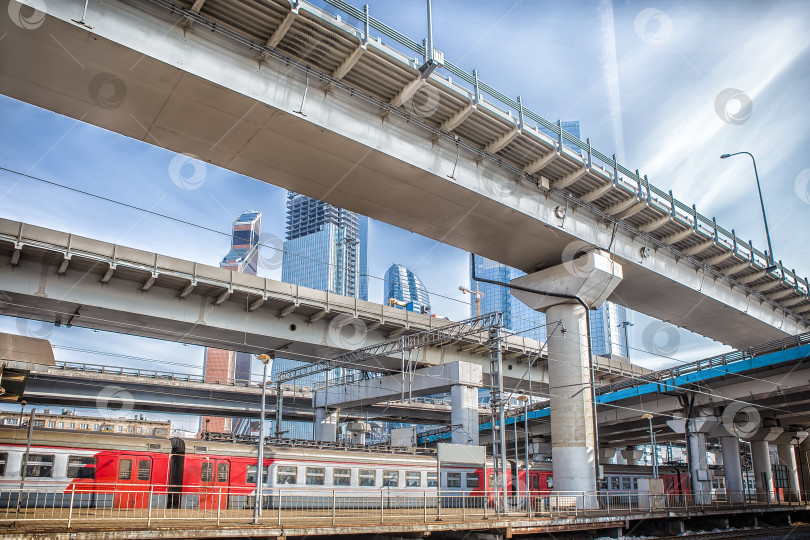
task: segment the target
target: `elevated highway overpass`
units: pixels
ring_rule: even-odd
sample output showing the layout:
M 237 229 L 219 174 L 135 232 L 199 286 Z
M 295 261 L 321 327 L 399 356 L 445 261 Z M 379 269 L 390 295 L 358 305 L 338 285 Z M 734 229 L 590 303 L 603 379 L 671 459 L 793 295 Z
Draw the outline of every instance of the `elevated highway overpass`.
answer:
M 358 348 L 452 324 L 448 320 L 246 274 L 240 273 L 8 220 L 0 219 L 0 314 L 44 321 L 58 325 L 77 326 L 257 354 L 275 352 L 280 357 L 317 363 Z M 408 354 L 408 364 L 415 368 L 465 361 L 483 365 L 484 384 L 489 384 L 489 344 L 486 330 L 442 341 L 438 345 L 420 348 Z M 540 342 L 510 334 L 502 339 L 506 386 L 526 386 L 528 361 L 544 354 Z M 373 357 L 343 367 L 376 371 L 400 371 L 403 360 L 399 354 L 395 357 Z M 530 379 L 537 383 L 548 380 L 544 362 L 534 362 Z M 627 364 L 607 364 L 608 375 L 640 370 Z
M 746 347 L 808 330 L 808 280 L 779 262 L 776 272 L 766 273 L 767 255 L 709 218 L 585 142 L 574 139 L 527 107 L 520 98 L 508 97 L 447 61 L 423 81 L 420 72 L 422 46 L 370 17 L 367 29 L 354 27 L 310 3 L 272 0 L 259 4 L 241 1 L 102 0 L 89 4 L 85 24 L 80 24 L 83 1 L 69 0 L 50 4 L 40 26 L 27 30 L 3 16 L 0 26 L 6 45 L 0 53 L 0 86 L 5 95 L 174 151 L 194 154 L 211 163 L 326 201 L 530 272 L 572 261 L 576 253 L 597 246 L 623 265 L 624 278 L 609 300 L 736 347 Z M 343 13 L 362 18 L 363 13 L 338 0 L 326 0 Z

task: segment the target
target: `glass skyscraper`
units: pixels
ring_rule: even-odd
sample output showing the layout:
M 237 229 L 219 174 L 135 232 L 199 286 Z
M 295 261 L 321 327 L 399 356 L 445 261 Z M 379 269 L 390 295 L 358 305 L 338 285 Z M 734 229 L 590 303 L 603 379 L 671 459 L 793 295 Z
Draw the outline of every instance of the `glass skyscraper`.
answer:
M 413 272 L 401 265 L 397 264 L 392 264 L 385 274 L 384 295 L 383 303 L 386 304 L 392 299 L 409 305 L 411 311 L 422 313 L 426 313 L 430 311 L 430 302 L 428 293 L 421 281 Z M 405 306 L 393 304 L 393 307 L 398 307 L 405 308 Z
M 507 287 L 475 281 L 471 279 L 471 289 L 475 290 L 477 285 L 479 292 L 483 293 L 481 300 L 481 314 L 503 311 L 505 328 L 521 336 L 544 342 L 546 339 L 545 314 L 533 310 L 515 298 Z M 598 309 L 590 311 L 590 327 L 592 354 L 600 356 L 610 356 L 617 355 L 627 358 L 627 349 L 624 336 L 624 325 L 627 321 L 627 308 L 606 301 Z M 475 256 L 476 276 L 506 283 L 526 273 L 479 256 Z M 475 316 L 475 304 L 473 299 L 470 310 L 471 316 Z
M 321 290 L 328 290 L 337 294 L 368 300 L 367 253 L 368 218 L 294 192 L 288 192 L 286 234 L 282 266 L 282 281 Z
M 257 263 L 260 246 L 259 241 L 261 225 L 261 212 L 247 211 L 239 215 L 233 222 L 230 249 L 220 263 L 221 268 L 255 275 L 257 271 Z M 252 354 L 211 348 L 205 348 L 203 371 L 205 381 L 245 384 L 250 381 Z M 242 433 L 248 429 L 248 419 L 240 418 L 202 417 L 200 429 L 213 432 L 230 433 Z
M 334 293 L 368 300 L 368 218 L 300 194 L 288 191 L 286 229 L 282 263 L 282 281 Z M 295 421 L 284 421 L 281 428 L 286 438 L 311 439 L 313 435 L 313 426 L 311 422 Z M 304 364 L 290 359 L 276 358 L 271 369 L 271 376 Z M 309 386 L 325 379 L 325 373 L 291 381 L 290 384 Z

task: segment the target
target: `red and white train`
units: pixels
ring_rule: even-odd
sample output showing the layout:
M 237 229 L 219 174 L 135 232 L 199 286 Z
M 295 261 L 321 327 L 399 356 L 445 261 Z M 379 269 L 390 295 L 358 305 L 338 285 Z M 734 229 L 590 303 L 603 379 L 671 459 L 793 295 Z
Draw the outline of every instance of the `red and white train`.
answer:
M 0 430 L 0 506 L 12 505 L 35 506 L 86 506 L 128 508 L 159 507 L 182 508 L 250 508 L 254 501 L 257 469 L 256 445 L 222 440 L 163 438 L 52 429 L 35 427 L 28 451 L 27 428 L 2 426 Z M 262 479 L 265 507 L 314 507 L 334 504 L 351 505 L 363 499 L 364 508 L 378 500 L 387 506 L 408 506 L 441 490 L 441 504 L 490 505 L 498 488 L 490 459 L 487 466 L 438 466 L 435 454 L 426 450 L 384 449 L 293 441 L 265 446 Z M 605 465 L 602 490 L 628 493 L 638 489 L 638 479 L 653 476 L 650 467 Z M 531 462 L 528 469 L 529 494 L 533 501 L 548 497 L 554 488 L 550 462 Z M 509 462 L 507 484 L 510 496 L 526 497 L 526 463 Z M 688 491 L 688 475 L 676 467 L 660 469 L 666 493 L 681 494 Z

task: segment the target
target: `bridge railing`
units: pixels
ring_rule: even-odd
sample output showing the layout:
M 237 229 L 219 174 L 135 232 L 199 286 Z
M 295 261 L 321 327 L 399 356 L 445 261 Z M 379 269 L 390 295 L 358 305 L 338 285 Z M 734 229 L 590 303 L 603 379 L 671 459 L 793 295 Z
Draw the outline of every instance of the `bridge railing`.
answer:
M 598 388 L 597 394 L 604 394 L 627 388 L 676 378 L 692 373 L 727 365 L 771 353 L 810 344 L 810 332 L 808 332 L 759 345 L 726 353 L 689 363 L 660 370 L 650 374 L 640 376 L 624 381 Z
M 422 487 L 371 489 L 353 487 L 337 488 L 310 486 L 280 486 L 261 489 L 261 514 L 256 524 L 267 527 L 297 527 L 372 526 L 390 523 L 422 523 L 441 521 L 461 523 L 486 519 L 508 520 L 582 518 L 597 520 L 619 516 L 642 519 L 698 512 L 746 512 L 764 508 L 807 509 L 806 496 L 796 496 L 791 500 L 751 496 L 745 493 L 657 494 L 635 491 L 563 492 L 554 491 L 509 492 L 474 490 L 470 491 L 426 489 Z M 238 525 L 253 522 L 257 490 L 253 486 L 217 486 L 213 477 L 208 485 L 131 484 L 127 483 L 85 484 L 3 482 L 0 486 L 0 523 L 15 523 L 18 527 L 43 526 L 64 528 L 182 526 Z
M 242 379 L 238 379 L 231 377 L 217 377 L 206 375 L 193 374 L 137 368 L 77 362 L 57 361 L 51 369 L 73 372 L 78 372 L 96 374 L 105 374 L 119 376 L 126 376 L 149 379 L 221 385 L 226 386 L 261 388 L 261 384 Z M 301 393 L 311 392 L 312 387 L 304 385 L 283 384 L 281 389 L 286 392 Z M 273 394 L 276 388 L 268 383 L 268 391 Z

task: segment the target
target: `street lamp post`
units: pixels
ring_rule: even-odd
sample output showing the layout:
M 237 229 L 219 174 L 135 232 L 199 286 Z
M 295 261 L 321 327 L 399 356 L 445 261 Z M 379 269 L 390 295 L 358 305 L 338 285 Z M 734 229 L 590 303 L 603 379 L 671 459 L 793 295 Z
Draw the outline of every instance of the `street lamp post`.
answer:
M 650 438 L 651 450 L 652 459 L 651 459 L 653 471 L 653 479 L 658 479 L 657 452 L 652 422 L 653 415 L 648 413 L 642 416 L 643 419 L 647 419 L 649 423 Z
M 744 151 L 730 154 L 724 154 L 720 156 L 721 159 L 725 159 L 736 155 L 745 154 L 749 155 L 752 159 L 761 207 L 768 246 L 768 259 L 766 271 L 767 273 L 773 272 L 777 268 L 774 261 L 773 251 L 770 238 L 766 215 L 756 163 L 754 156 L 750 152 Z
M 256 476 L 256 497 L 255 501 L 253 523 L 257 524 L 262 513 L 263 499 L 262 488 L 263 490 L 263 453 L 265 429 L 266 403 L 267 370 L 268 364 L 274 357 L 274 355 L 262 354 L 257 357 L 263 364 L 262 389 L 261 397 L 259 433 L 258 442 L 258 452 Z

